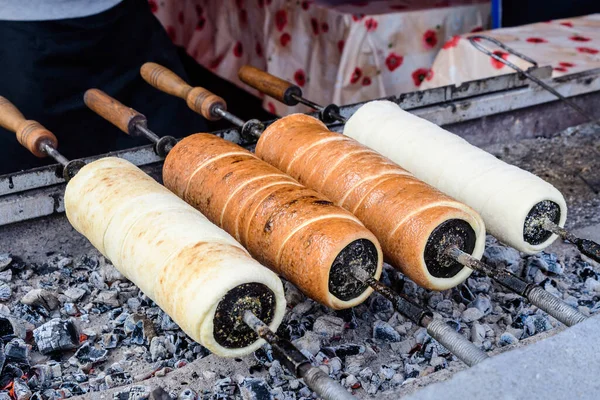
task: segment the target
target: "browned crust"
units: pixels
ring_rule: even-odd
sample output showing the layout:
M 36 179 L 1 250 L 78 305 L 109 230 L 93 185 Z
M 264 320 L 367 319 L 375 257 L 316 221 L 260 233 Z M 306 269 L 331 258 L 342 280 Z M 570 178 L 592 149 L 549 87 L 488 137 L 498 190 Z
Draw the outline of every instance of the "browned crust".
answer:
M 342 249 L 355 240 L 364 238 L 372 241 L 378 246 L 375 236 L 362 225 L 354 215 L 332 203 L 322 195 L 299 184 L 290 177 L 239 146 L 212 135 L 196 134 L 186 138 L 171 150 L 165 162 L 163 176 L 165 185 L 205 215 L 213 222 L 232 234 L 256 259 L 295 284 L 306 294 L 317 301 L 334 308 L 341 308 L 340 301 L 332 296 L 328 291 L 329 272 L 334 260 Z
M 406 171 L 389 160 L 352 139 L 329 131 L 319 120 L 302 114 L 295 114 L 280 119 L 268 127 L 259 140 L 256 149 L 256 155 L 297 179 L 308 187 L 318 190 L 339 205 L 354 213 L 380 240 L 386 258 L 393 265 L 421 286 L 433 288 L 423 257 L 424 249 L 430 234 L 439 224 L 458 215 L 471 218 L 467 213 L 461 210 L 464 206 L 414 177 Z

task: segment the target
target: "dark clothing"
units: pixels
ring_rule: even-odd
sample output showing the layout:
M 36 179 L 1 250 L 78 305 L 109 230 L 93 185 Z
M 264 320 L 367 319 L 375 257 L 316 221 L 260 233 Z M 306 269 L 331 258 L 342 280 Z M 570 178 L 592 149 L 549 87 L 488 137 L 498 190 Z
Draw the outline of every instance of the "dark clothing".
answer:
M 510 27 L 517 26 L 556 19 L 562 19 L 591 14 L 600 12 L 600 2 L 597 0 L 571 0 L 567 1 L 563 0 L 502 0 L 502 27 Z
M 105 12 L 87 17 L 52 21 L 0 21 L 0 94 L 15 104 L 27 118 L 38 121 L 58 137 L 60 150 L 69 160 L 148 143 L 143 140 L 129 137 L 88 109 L 83 102 L 83 93 L 90 88 L 99 88 L 123 103 L 146 115 L 149 121 L 149 127 L 159 135 L 183 136 L 208 129 L 203 118 L 189 109 L 184 101 L 161 92 L 147 84 L 140 76 L 139 69 L 144 62 L 153 61 L 166 66 L 187 81 L 186 75 L 175 48 L 163 28 L 150 11 L 146 0 L 126 0 Z M 39 159 L 20 146 L 14 135 L 0 128 L 0 174 L 52 163 L 51 159 Z

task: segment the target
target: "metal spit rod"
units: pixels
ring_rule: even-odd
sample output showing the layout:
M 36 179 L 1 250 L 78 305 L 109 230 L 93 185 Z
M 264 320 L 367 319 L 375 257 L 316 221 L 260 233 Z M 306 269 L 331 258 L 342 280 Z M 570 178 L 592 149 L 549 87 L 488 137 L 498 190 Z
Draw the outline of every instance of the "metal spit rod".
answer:
M 571 100 L 561 94 L 545 82 L 514 64 L 491 51 L 480 43 L 481 40 L 486 40 L 505 50 L 509 53 L 537 67 L 538 63 L 534 60 L 508 46 L 495 38 L 483 35 L 474 35 L 468 37 L 469 42 L 478 50 L 498 61 L 518 72 L 534 82 L 547 91 L 551 93 L 568 105 L 582 116 L 591 122 L 597 122 L 596 118 L 589 114 Z
M 354 398 L 348 391 L 321 369 L 312 365 L 309 359 L 305 356 L 290 342 L 277 336 L 268 326 L 250 311 L 246 310 L 242 317 L 244 322 L 263 339 L 270 344 L 274 352 L 286 367 L 297 376 L 304 379 L 307 386 L 322 398 L 328 400 L 349 400 Z
M 472 366 L 486 360 L 489 356 L 460 334 L 442 320 L 434 318 L 432 313 L 415 304 L 378 281 L 365 271 L 356 266 L 352 266 L 349 272 L 358 281 L 368 285 L 376 291 L 391 301 L 397 311 L 409 318 L 415 323 L 426 328 L 429 335 L 435 339 L 445 347 L 459 359 L 469 366 Z
M 302 91 L 300 87 L 249 65 L 245 65 L 239 70 L 238 75 L 241 81 L 287 105 L 292 106 L 301 103 L 318 111 L 320 119 L 325 123 L 331 123 L 337 121 L 345 123 L 346 119 L 341 115 L 339 106 L 332 104 L 324 107 L 303 97 Z
M 548 219 L 545 219 L 542 223 L 542 227 L 546 230 L 556 234 L 564 240 L 568 241 L 573 244 L 579 249 L 581 253 L 600 263 L 600 244 L 588 239 L 579 238 L 572 233 L 556 224 Z
M 549 293 L 537 285 L 528 283 L 508 272 L 502 270 L 496 271 L 481 261 L 464 252 L 455 246 L 451 246 L 446 249 L 445 254 L 452 259 L 469 268 L 483 273 L 514 292 L 526 298 L 532 304 L 536 306 L 555 318 L 566 326 L 572 326 L 588 318 L 575 309 Z

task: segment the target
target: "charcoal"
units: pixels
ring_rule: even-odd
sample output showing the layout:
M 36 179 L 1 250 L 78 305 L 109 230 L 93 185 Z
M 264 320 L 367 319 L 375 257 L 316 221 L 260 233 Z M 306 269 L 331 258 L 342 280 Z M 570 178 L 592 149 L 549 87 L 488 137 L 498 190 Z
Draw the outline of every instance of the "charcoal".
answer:
M 179 395 L 177 399 L 180 400 L 198 400 L 198 396 L 195 391 L 192 391 L 194 390 L 187 388 L 189 389 L 184 389 Z
M 488 296 L 480 294 L 478 294 L 476 299 L 467 306 L 476 308 L 482 312 L 484 316 L 490 314 L 492 311 L 492 305 L 490 300 Z
M 321 342 L 322 336 L 310 331 L 303 336 L 299 339 L 293 341 L 293 344 L 297 346 L 300 350 L 305 351 L 314 356 L 319 352 L 321 346 Z
M 242 396 L 244 400 L 272 400 L 271 389 L 268 384 L 264 379 L 258 378 L 246 378 L 240 385 L 240 391 Z
M 344 330 L 345 322 L 340 318 L 328 315 L 324 315 L 316 319 L 313 327 L 313 331 L 318 334 L 327 338 L 333 338 L 331 337 L 341 336 Z
M 483 312 L 477 308 L 473 307 L 469 308 L 468 308 L 464 311 L 463 312 L 461 316 L 463 321 L 467 323 L 468 323 L 479 320 L 480 319 L 484 316 Z
M 236 385 L 231 381 L 233 380 L 229 377 L 216 381 L 213 387 L 213 391 L 217 399 L 227 399 L 232 398 L 236 390 Z
M 79 346 L 79 334 L 72 320 L 63 320 L 55 318 L 37 328 L 33 331 L 34 339 L 39 350 L 43 354 L 74 349 Z
M 487 264 L 496 269 L 503 268 L 507 268 L 514 273 L 518 272 L 521 259 L 519 252 L 514 249 L 498 245 L 486 247 L 484 257 Z
M 4 348 L 4 353 L 6 357 L 6 362 L 12 362 L 18 365 L 29 365 L 30 350 L 30 346 L 27 345 L 24 340 L 16 338 L 6 344 Z
M 453 300 L 446 299 L 441 301 L 435 306 L 436 310 L 445 315 L 446 315 L 450 316 L 452 313 L 455 307 L 452 301 Z
M 564 268 L 558 260 L 556 255 L 554 254 L 542 252 L 543 253 L 536 254 L 529 257 L 526 264 L 527 268 L 537 268 L 543 271 L 551 273 L 558 275 L 562 275 L 564 272 Z
M 304 301 L 307 298 L 291 283 L 286 281 L 284 284 L 284 288 L 286 303 L 292 307 Z
M 65 303 L 63 306 L 63 310 L 66 315 L 71 316 L 76 316 L 80 314 L 80 310 L 78 308 L 76 304 L 72 303 Z
M 152 390 L 148 399 L 151 400 L 172 400 L 173 398 L 170 394 L 165 391 L 162 387 L 158 387 L 153 390 Z
M 94 256 L 83 255 L 80 259 L 78 259 L 76 264 L 77 268 L 85 269 L 86 270 L 90 271 L 94 270 L 99 267 L 99 262 L 97 258 Z
M 115 315 L 111 316 L 111 320 L 114 320 L 115 325 L 118 326 L 122 326 L 125 322 L 130 316 L 131 315 L 127 312 L 122 311 L 122 307 L 117 309 L 113 310 L 112 309 L 111 314 L 115 313 Z
M 285 324 L 280 325 L 277 333 L 285 338 L 293 341 L 305 335 L 307 332 L 312 330 L 314 326 L 314 316 L 306 316 L 299 319 L 291 319 Z
M 395 373 L 394 369 L 386 365 L 382 365 L 379 370 L 378 374 L 380 379 L 383 380 L 391 380 Z
M 127 279 L 110 263 L 103 263 L 100 269 L 100 274 L 104 281 L 109 284 L 112 284 L 117 281 L 123 281 Z
M 315 306 L 315 302 L 309 299 L 299 304 L 298 304 L 292 309 L 292 313 L 296 315 L 297 316 L 302 316 L 310 312 Z
M 500 337 L 498 343 L 498 345 L 502 347 L 505 346 L 513 344 L 518 343 L 519 340 L 512 334 L 508 332 L 504 332 Z
M 24 380 L 19 377 L 20 378 L 15 378 L 13 382 L 13 389 L 15 400 L 29 400 L 32 395 L 32 393 L 30 389 Z
M 113 290 L 107 290 L 99 292 L 94 300 L 94 304 L 103 305 L 107 306 L 107 309 L 111 309 L 119 307 L 120 305 L 118 298 L 118 292 Z M 101 307 L 98 308 L 102 309 Z
M 379 316 L 379 318 L 387 320 L 391 317 L 394 312 L 394 307 L 391 301 L 380 295 L 371 296 L 370 308 L 373 313 Z
M 0 272 L 0 281 L 8 283 L 12 281 L 12 270 L 8 269 L 7 270 Z
M 365 347 L 360 345 L 349 343 L 347 343 L 334 347 L 333 350 L 336 356 L 341 358 L 343 360 L 346 356 L 350 356 L 365 353 Z
M 132 379 L 130 375 L 128 373 L 124 372 L 117 372 L 119 373 L 114 373 L 107 376 L 106 375 L 105 381 L 109 389 L 110 388 L 121 386 L 126 384 L 130 384 L 132 383 Z
M 151 343 L 152 339 L 156 336 L 153 323 L 142 314 L 134 314 L 128 316 L 125 320 L 123 326 L 124 331 L 130 338 L 131 343 L 142 345 L 147 343 Z
M 0 391 L 0 400 L 13 400 L 11 396 L 10 396 L 8 392 L 4 391 Z
M 136 297 L 132 297 L 127 300 L 127 305 L 132 311 L 137 312 L 141 306 L 141 301 L 140 299 Z
M 388 342 L 398 342 L 402 339 L 399 333 L 390 325 L 386 322 L 382 321 L 376 321 L 373 326 L 373 338 L 377 340 Z
M 11 288 L 8 284 L 4 282 L 0 282 L 0 301 L 5 301 L 9 300 L 12 294 L 12 290 Z
M 105 283 L 103 277 L 96 271 L 94 271 L 90 273 L 88 280 L 91 285 L 98 289 L 103 290 L 108 289 L 108 285 Z
M 20 301 L 24 304 L 32 306 L 41 306 L 49 310 L 54 310 L 59 306 L 59 302 L 55 294 L 47 290 L 43 289 L 33 289 L 23 296 Z
M 8 268 L 11 264 L 13 260 L 10 253 L 0 253 L 0 271 L 3 271 Z
M 6 361 L 5 348 L 4 344 L 0 339 L 0 372 L 2 372 L 4 365 Z
M 31 277 L 33 276 L 33 270 L 29 269 L 24 269 L 26 270 L 22 270 L 19 274 L 19 278 L 22 280 L 26 281 Z
M 162 313 L 161 316 L 161 323 L 160 325 L 162 330 L 165 331 L 173 330 L 177 330 L 179 327 L 166 313 Z
M 107 333 L 109 334 L 103 334 L 102 337 L 102 346 L 106 349 L 111 349 L 116 348 L 119 341 L 118 337 L 116 334 L 112 333 Z
M 72 301 L 75 302 L 79 301 L 86 293 L 86 291 L 80 288 L 70 288 L 66 290 L 63 294 Z
M 598 275 L 594 270 L 591 265 L 586 262 L 582 260 L 580 260 L 575 263 L 575 268 L 576 274 L 580 277 L 581 281 L 585 282 L 588 278 L 593 278 L 591 279 L 597 280 L 598 279 Z
M 69 391 L 70 395 L 70 396 L 81 395 L 86 393 L 86 389 L 85 391 L 80 385 L 75 382 L 66 382 L 61 385 L 61 390 Z
M 13 338 L 18 337 L 24 339 L 26 334 L 25 328 L 23 323 L 13 318 L 5 317 L 0 316 L 0 340 L 7 341 Z
M 341 359 L 337 357 L 334 357 L 329 359 L 327 365 L 329 368 L 329 375 L 335 376 L 336 375 L 342 370 L 342 363 Z
M 94 364 L 100 362 L 105 361 L 108 353 L 108 351 L 104 349 L 93 347 L 89 342 L 85 342 L 77 351 L 71 359 L 75 364 L 83 368 L 88 369 Z
M 407 354 L 409 354 L 417 344 L 416 340 L 413 338 L 409 338 L 405 340 L 397 343 L 391 343 L 391 347 L 394 352 L 400 355 Z
M 282 386 L 284 384 L 291 378 L 292 378 L 282 366 L 278 360 L 274 360 L 268 370 L 272 385 L 276 387 Z
M 152 339 L 150 346 L 150 352 L 152 361 L 162 360 L 168 358 L 168 353 L 167 349 L 165 345 L 165 338 L 161 336 Z
M 69 266 L 73 264 L 73 260 L 70 256 L 60 253 L 58 253 L 53 255 L 47 259 L 46 263 L 48 267 L 55 270 L 59 270 Z
M 36 372 L 36 374 L 41 384 L 46 384 L 53 380 L 57 378 L 62 378 L 62 373 L 61 364 L 55 361 L 49 361 L 48 363 L 35 365 L 33 368 Z
M 148 386 L 140 385 L 136 385 L 128 388 L 122 391 L 118 392 L 113 395 L 113 400 L 147 400 L 149 397 L 152 389 Z
M 44 308 L 32 308 L 31 306 L 23 304 L 19 302 L 14 304 L 12 310 L 13 315 L 34 325 L 37 326 L 45 322 L 45 320 L 48 314 Z
M 486 335 L 486 331 L 484 327 L 480 324 L 476 322 L 472 324 L 471 331 L 471 341 L 477 345 L 481 345 L 485 339 Z

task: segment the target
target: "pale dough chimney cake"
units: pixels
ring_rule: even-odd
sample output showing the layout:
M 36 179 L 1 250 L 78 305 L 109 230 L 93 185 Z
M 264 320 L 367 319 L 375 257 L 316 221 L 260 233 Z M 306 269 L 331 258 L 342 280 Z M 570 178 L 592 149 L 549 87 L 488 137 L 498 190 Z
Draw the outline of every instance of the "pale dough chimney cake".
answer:
M 118 158 L 108 157 L 88 164 L 68 183 L 65 195 L 65 210 L 70 223 L 81 233 L 129 279 L 154 301 L 191 337 L 217 355 L 227 357 L 236 357 L 256 351 L 264 342 L 246 325 L 234 324 L 235 312 L 245 308 L 250 309 L 275 330 L 281 321 L 285 311 L 285 300 L 281 281 L 275 274 L 251 258 L 245 249 L 229 235 L 130 162 Z

